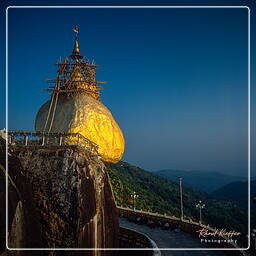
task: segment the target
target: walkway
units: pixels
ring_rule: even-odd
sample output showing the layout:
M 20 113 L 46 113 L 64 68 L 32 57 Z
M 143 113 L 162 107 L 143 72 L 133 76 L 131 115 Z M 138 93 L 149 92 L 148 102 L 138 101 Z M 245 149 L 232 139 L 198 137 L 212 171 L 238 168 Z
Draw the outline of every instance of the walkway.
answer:
M 208 247 L 204 244 L 200 243 L 200 240 L 187 233 L 183 232 L 176 233 L 171 230 L 163 230 L 160 228 L 151 228 L 145 225 L 139 225 L 135 223 L 127 221 L 128 220 L 120 216 L 120 226 L 125 228 L 129 228 L 140 232 L 145 234 L 151 238 L 157 244 L 158 248 L 185 248 L 183 247 L 190 248 L 201 248 Z M 181 251 L 161 250 L 161 255 L 164 256 L 225 256 L 224 252 L 218 251 Z
M 4 138 L 8 138 L 8 145 L 11 146 L 30 147 L 28 146 L 39 147 L 45 147 L 49 146 L 51 147 L 55 146 L 60 147 L 66 147 L 79 146 L 84 148 L 93 154 L 98 155 L 98 146 L 94 143 L 80 134 L 78 133 L 60 133 L 62 132 L 56 133 L 37 132 L 15 131 L 11 131 L 1 130 L 1 136 Z

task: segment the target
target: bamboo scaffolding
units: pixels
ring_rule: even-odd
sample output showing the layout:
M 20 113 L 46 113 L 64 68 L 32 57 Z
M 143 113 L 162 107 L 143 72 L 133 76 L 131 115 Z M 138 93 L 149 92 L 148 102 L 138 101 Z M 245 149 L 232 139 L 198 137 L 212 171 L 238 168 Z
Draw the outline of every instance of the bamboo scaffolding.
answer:
M 49 86 L 44 92 L 51 92 L 51 99 L 44 127 L 44 132 L 50 132 L 52 129 L 55 115 L 59 98 L 59 94 L 63 95 L 64 94 L 68 97 L 72 97 L 79 94 L 86 94 L 91 97 L 99 101 L 100 101 L 100 91 L 105 89 L 101 86 L 96 85 L 99 84 L 105 84 L 108 82 L 96 81 L 96 76 L 95 69 L 101 67 L 94 62 L 94 59 L 91 63 L 81 55 L 78 46 L 78 41 L 76 36 L 75 46 L 72 54 L 62 62 L 61 61 L 56 63 L 56 66 L 58 66 L 58 75 L 56 79 L 47 79 L 48 84 L 56 84 L 53 86 Z

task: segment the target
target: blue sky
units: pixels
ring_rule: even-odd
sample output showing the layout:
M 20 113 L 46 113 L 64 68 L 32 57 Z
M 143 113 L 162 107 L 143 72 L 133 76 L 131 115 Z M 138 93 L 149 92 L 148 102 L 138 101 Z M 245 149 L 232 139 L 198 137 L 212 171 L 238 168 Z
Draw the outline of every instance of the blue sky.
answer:
M 80 26 L 79 40 L 81 53 L 103 67 L 97 71 L 98 81 L 108 81 L 102 96 L 102 101 L 110 110 L 122 129 L 126 140 L 126 148 L 123 160 L 149 170 L 170 168 L 175 169 L 217 171 L 230 174 L 247 176 L 247 75 L 248 69 L 247 42 L 247 9 L 95 9 L 24 9 L 9 9 L 9 130 L 33 130 L 35 116 L 40 106 L 50 97 L 41 91 L 47 87 L 46 79 L 56 77 L 55 62 L 71 53 L 74 39 L 72 28 L 76 25 Z

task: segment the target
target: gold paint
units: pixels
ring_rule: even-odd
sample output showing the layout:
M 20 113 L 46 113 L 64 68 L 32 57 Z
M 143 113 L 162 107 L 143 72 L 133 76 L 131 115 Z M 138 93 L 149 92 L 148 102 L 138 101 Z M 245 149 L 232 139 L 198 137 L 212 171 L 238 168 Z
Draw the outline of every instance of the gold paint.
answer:
M 87 94 L 87 95 L 96 99 L 99 99 L 100 96 L 99 95 L 98 89 L 96 85 L 97 84 L 92 84 L 85 80 L 81 72 L 81 68 L 79 66 L 75 66 L 70 76 L 65 85 L 65 88 L 85 89 L 88 89 Z M 92 69 L 90 72 L 94 72 Z
M 76 38 L 73 52 L 73 55 L 80 55 L 79 44 L 78 46 L 78 41 Z
M 65 95 L 61 95 L 58 102 L 54 120 L 51 132 L 58 132 L 79 133 L 98 145 L 98 150 L 103 161 L 114 163 L 118 162 L 121 158 L 124 152 L 124 146 L 125 144 L 122 132 L 109 110 L 100 102 L 84 94 L 80 94 L 70 97 L 66 97 Z M 36 117 L 35 126 L 36 131 L 43 131 L 44 126 L 49 108 L 50 101 L 47 101 L 40 109 Z
M 79 61 L 84 58 L 80 54 L 77 35 L 79 29 L 76 27 L 74 31 L 76 33 L 76 37 L 73 54 L 68 57 L 71 63 L 66 59 L 60 67 L 58 77 L 55 88 L 52 93 L 52 100 L 45 103 L 39 110 L 36 117 L 35 126 L 36 131 L 64 132 L 69 133 L 79 133 L 97 145 L 99 153 L 103 161 L 114 163 L 118 162 L 121 158 L 124 152 L 124 138 L 121 130 L 110 112 L 100 101 L 100 95 L 99 91 L 100 87 L 96 85 L 95 76 L 95 64 L 91 64 L 86 61 Z M 70 138 L 64 142 L 70 144 L 76 143 L 76 138 Z M 52 109 L 52 102 L 54 107 Z

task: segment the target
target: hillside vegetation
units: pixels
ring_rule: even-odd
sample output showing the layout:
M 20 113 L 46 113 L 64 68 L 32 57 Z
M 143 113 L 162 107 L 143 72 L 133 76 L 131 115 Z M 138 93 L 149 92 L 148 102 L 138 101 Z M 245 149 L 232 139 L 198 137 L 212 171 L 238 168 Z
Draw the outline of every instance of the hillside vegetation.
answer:
M 135 205 L 136 209 L 140 209 L 145 211 L 156 212 L 163 214 L 165 213 L 169 215 L 179 217 L 180 213 L 179 185 L 155 174 L 129 164 L 121 161 L 116 164 L 112 164 L 108 166 L 108 171 L 111 181 L 117 205 L 132 208 L 134 202 L 132 196 L 134 190 L 139 197 L 135 200 Z M 221 228 L 232 229 L 242 232 L 244 236 L 247 232 L 247 213 L 242 209 L 232 202 L 216 199 L 206 193 L 197 191 L 189 188 L 184 188 L 183 192 L 184 216 L 198 222 L 199 217 L 199 211 L 195 206 L 199 200 L 206 204 L 206 208 L 203 211 L 203 222 L 212 226 Z
M 240 182 L 233 182 L 228 184 L 213 192 L 212 195 L 213 196 L 220 199 L 229 200 L 234 202 L 240 206 L 246 209 L 247 209 L 248 205 L 248 184 L 247 180 L 246 182 L 238 181 Z M 255 197 L 256 195 L 256 180 L 252 180 L 251 183 L 251 187 L 250 194 L 251 192 L 251 197 Z

